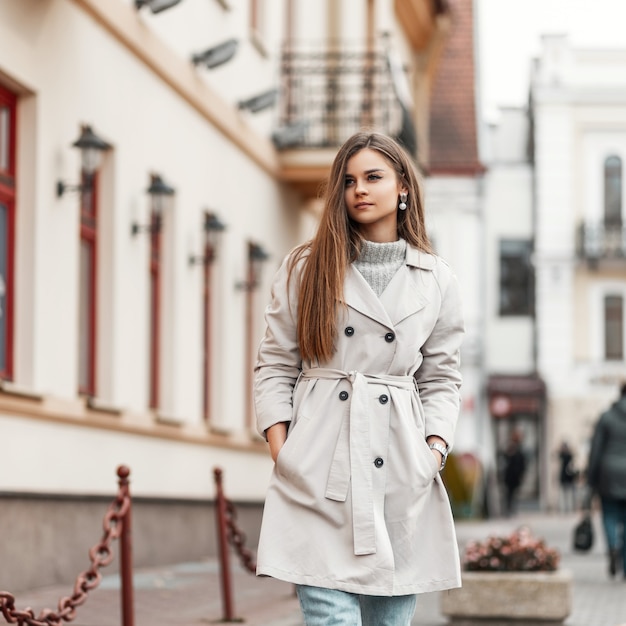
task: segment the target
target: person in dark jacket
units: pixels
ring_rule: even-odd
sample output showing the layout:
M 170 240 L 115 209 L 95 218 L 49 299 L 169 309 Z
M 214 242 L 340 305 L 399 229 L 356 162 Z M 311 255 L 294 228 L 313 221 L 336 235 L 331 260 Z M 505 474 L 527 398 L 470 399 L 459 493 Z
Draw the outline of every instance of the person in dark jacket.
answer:
M 601 499 L 603 524 L 609 553 L 609 574 L 613 578 L 620 569 L 626 576 L 626 405 L 626 382 L 620 389 L 620 398 L 605 412 L 601 415 L 595 427 L 590 450 L 587 473 L 588 484 L 593 494 L 597 494 Z
M 508 445 L 504 453 L 504 473 L 503 480 L 505 488 L 505 516 L 512 516 L 516 511 L 516 503 L 517 493 L 522 483 L 526 469 L 526 459 L 521 447 L 522 437 L 520 431 L 512 431 Z
M 574 465 L 574 455 L 568 443 L 563 441 L 559 449 L 558 453 L 560 465 L 559 477 L 559 481 L 561 492 L 561 512 L 570 512 L 575 509 L 576 495 L 576 483 L 578 476 L 578 472 Z

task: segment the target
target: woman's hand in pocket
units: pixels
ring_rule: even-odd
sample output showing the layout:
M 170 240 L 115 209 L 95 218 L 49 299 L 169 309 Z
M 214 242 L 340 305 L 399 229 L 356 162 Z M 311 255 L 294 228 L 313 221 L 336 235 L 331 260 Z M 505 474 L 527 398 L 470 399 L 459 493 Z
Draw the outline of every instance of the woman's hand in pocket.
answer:
M 269 444 L 271 457 L 274 462 L 275 463 L 279 453 L 287 438 L 288 422 L 280 422 L 275 424 L 266 430 L 266 436 Z

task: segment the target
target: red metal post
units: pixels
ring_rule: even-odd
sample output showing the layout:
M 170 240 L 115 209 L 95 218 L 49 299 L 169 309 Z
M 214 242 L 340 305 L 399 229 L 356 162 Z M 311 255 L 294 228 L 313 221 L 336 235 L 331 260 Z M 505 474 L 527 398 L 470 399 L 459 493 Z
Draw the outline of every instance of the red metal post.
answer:
M 122 626 L 134 626 L 133 572 L 132 561 L 132 528 L 131 513 L 132 509 L 128 479 L 130 472 L 129 468 L 123 465 L 118 468 L 117 472 L 119 479 L 120 495 L 124 497 L 128 497 L 129 504 L 122 522 L 122 531 L 120 537 L 120 561 Z
M 218 544 L 220 560 L 222 597 L 224 615 L 221 621 L 228 622 L 238 621 L 234 617 L 231 575 L 228 548 L 227 526 L 226 519 L 226 500 L 223 492 L 222 479 L 222 470 L 215 467 L 214 472 L 216 487 L 216 523 L 218 535 Z

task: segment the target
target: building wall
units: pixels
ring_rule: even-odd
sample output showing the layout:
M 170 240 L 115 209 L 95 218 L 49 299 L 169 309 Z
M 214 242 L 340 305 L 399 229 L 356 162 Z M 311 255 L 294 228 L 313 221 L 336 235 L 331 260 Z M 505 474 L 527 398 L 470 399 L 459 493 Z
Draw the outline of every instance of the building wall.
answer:
M 488 164 L 488 171 L 485 177 L 485 263 L 487 291 L 484 305 L 486 322 L 485 353 L 486 368 L 489 372 L 504 374 L 528 374 L 534 370 L 533 336 L 533 319 L 529 316 L 501 316 L 499 311 L 500 285 L 499 265 L 500 261 L 500 242 L 505 239 L 520 240 L 532 240 L 533 233 L 532 212 L 532 169 L 524 150 L 525 140 L 528 136 L 528 125 L 518 123 L 527 119 L 526 111 L 520 109 L 504 111 L 498 127 L 490 138 L 495 147 Z M 511 154 L 511 144 L 518 148 Z M 499 147 L 505 141 L 505 146 Z
M 116 491 L 115 468 L 122 463 L 131 467 L 131 491 L 137 499 L 136 562 L 139 566 L 201 557 L 214 551 L 211 501 L 214 494 L 213 467 L 223 467 L 227 495 L 238 503 L 256 506 L 254 529 L 272 465 L 264 444 L 252 431 L 244 390 L 251 367 L 246 350 L 246 292 L 235 286 L 246 278 L 248 240 L 258 242 L 271 254 L 252 304 L 252 343 L 257 344 L 263 331 L 263 311 L 273 273 L 283 256 L 302 236 L 302 199 L 278 180 L 275 150 L 268 138 L 275 117 L 272 110 L 255 115 L 236 112 L 236 102 L 275 85 L 278 32 L 283 21 L 281 4 L 268 24 L 272 54 L 263 54 L 250 42 L 247 11 L 224 11 L 218 3 L 184 2 L 168 12 L 155 16 L 114 0 L 94 4 L 62 0 L 28 1 L 0 6 L 0 81 L 17 95 L 17 139 L 14 366 L 13 380 L 2 384 L 0 396 L 0 430 L 10 445 L 0 459 L 0 508 L 12 538 L 0 548 L 0 575 L 11 590 L 70 580 L 87 565 L 86 550 L 98 540 L 107 497 Z M 74 191 L 56 198 L 55 182 L 78 183 L 80 175 L 79 151 L 70 146 L 86 122 L 111 145 L 98 174 L 98 260 L 96 397 L 89 399 L 78 395 L 79 196 Z M 131 236 L 131 222 L 147 225 L 151 206 L 147 192 L 150 172 L 158 172 L 176 191 L 163 216 L 163 271 L 161 291 L 161 399 L 157 410 L 148 408 L 149 339 L 148 292 L 149 235 Z M 214 211 L 227 226 L 213 268 L 211 425 L 204 424 L 202 408 L 202 266 L 188 264 L 189 256 L 201 256 L 203 211 Z M 192 51 L 222 42 L 226 32 L 241 39 L 237 56 L 214 74 L 187 61 Z M 75 544 L 62 560 L 55 557 L 60 545 Z M 25 556 L 24 546 L 37 546 Z
M 483 322 L 481 257 L 482 187 L 478 179 L 462 176 L 432 176 L 425 180 L 425 200 L 427 228 L 437 253 L 449 263 L 458 279 L 461 294 L 466 332 L 461 353 L 461 367 L 463 378 L 462 396 L 463 400 L 455 438 L 455 448 L 458 453 L 469 452 L 479 454 L 483 448 L 481 436 L 483 415 L 482 406 L 482 334 Z

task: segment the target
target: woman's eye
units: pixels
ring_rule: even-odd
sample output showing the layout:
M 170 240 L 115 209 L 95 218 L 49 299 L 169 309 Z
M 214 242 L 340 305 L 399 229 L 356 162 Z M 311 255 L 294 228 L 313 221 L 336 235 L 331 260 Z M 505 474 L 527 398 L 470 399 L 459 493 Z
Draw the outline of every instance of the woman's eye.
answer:
M 368 180 L 377 180 L 381 179 L 381 176 L 377 174 L 371 174 L 368 176 Z
M 350 178 L 346 178 L 345 181 L 345 186 L 347 187 L 354 183 L 354 180 Z

